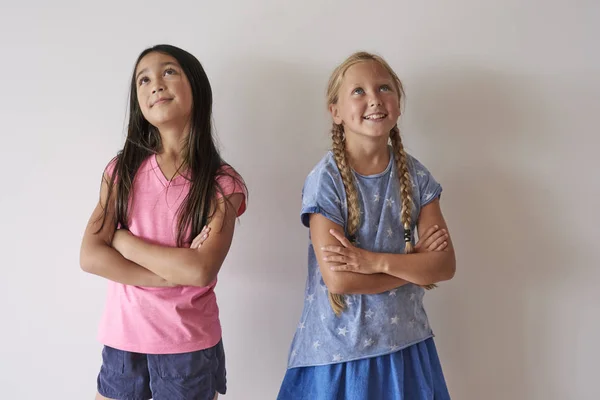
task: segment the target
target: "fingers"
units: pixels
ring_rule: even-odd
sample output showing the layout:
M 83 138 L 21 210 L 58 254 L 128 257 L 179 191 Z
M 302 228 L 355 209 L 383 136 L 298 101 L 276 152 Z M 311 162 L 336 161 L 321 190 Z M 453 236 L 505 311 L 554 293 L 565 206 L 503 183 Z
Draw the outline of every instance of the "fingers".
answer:
M 435 241 L 438 238 L 443 235 L 442 229 L 439 229 L 439 225 L 435 225 L 430 228 L 431 229 L 436 228 L 431 232 L 430 232 L 428 236 L 423 238 L 420 241 L 423 248 L 427 249 L 430 247 L 431 243 Z
M 443 245 L 447 245 L 448 235 L 447 231 L 445 229 L 441 229 L 433 234 L 426 242 L 425 248 L 429 251 L 436 251 L 439 247 Z
M 343 246 L 347 248 L 352 246 L 352 245 L 348 239 L 341 233 L 334 229 L 330 229 L 330 234 L 336 238 Z
M 344 264 L 348 263 L 349 260 L 347 256 L 339 255 L 333 255 L 331 256 L 327 256 L 323 258 L 324 261 L 329 262 L 334 262 Z
M 337 246 L 326 246 L 321 248 L 322 251 L 331 253 L 335 253 L 344 255 L 348 255 L 349 253 L 346 249 L 345 247 Z
M 207 239 L 209 235 L 211 228 L 207 226 L 205 226 L 199 234 L 195 237 L 190 246 L 190 248 L 195 249 L 199 248 Z
M 431 251 L 443 251 L 448 247 L 448 243 L 449 242 L 445 241 L 438 246 L 438 247 Z
M 423 243 L 426 240 L 433 234 L 438 231 L 439 227 L 438 225 L 433 225 L 426 230 L 420 238 L 419 243 Z

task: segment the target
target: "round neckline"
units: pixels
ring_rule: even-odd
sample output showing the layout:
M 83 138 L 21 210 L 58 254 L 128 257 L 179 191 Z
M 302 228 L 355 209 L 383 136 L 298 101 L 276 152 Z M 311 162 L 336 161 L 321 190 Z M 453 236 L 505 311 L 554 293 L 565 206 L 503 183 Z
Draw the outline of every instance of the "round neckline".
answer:
M 389 154 L 390 158 L 387 166 L 382 172 L 374 174 L 369 175 L 365 175 L 361 174 L 355 170 L 351 167 L 352 172 L 357 176 L 361 178 L 370 179 L 378 178 L 387 174 L 391 169 L 394 162 L 393 154 L 390 146 L 388 145 Z

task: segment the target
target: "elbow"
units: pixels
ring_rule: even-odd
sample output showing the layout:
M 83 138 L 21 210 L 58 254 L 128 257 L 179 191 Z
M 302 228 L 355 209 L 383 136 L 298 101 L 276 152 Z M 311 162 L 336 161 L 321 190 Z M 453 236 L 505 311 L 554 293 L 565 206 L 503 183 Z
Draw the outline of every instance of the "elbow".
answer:
M 454 278 L 456 271 L 456 259 L 454 253 L 455 252 L 451 252 L 452 256 L 448 262 L 447 268 L 445 270 L 445 279 L 443 280 L 450 280 Z
M 94 258 L 90 255 L 90 251 L 82 246 L 82 248 L 80 252 L 79 262 L 81 270 L 87 273 L 93 273 L 93 272 L 95 268 Z
M 447 281 L 450 280 L 454 278 L 456 271 L 456 267 L 454 262 L 450 267 L 449 266 L 445 272 L 445 275 L 443 280 Z
M 343 278 L 341 280 L 341 276 L 335 276 L 340 274 L 336 274 L 332 276 L 323 275 L 323 279 L 328 290 L 332 294 L 343 295 L 348 294 L 352 294 L 350 289 Z
M 439 282 L 444 281 L 448 281 L 454 278 L 456 270 L 456 263 L 454 257 L 452 257 L 452 258 L 445 266 L 440 272 L 440 273 L 437 280 Z
M 188 282 L 181 284 L 186 284 L 192 286 L 201 287 L 205 287 L 209 286 L 216 280 L 220 265 L 202 264 L 198 263 L 190 267 L 189 271 L 195 271 L 187 278 Z

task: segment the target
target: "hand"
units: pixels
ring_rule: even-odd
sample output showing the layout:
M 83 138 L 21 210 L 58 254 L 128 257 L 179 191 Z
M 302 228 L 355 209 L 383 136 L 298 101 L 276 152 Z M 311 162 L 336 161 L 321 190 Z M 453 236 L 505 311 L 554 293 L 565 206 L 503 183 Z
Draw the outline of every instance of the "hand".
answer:
M 439 225 L 434 225 L 426 230 L 422 236 L 420 237 L 418 242 L 415 246 L 414 251 L 416 253 L 422 253 L 436 251 L 445 251 L 448 245 L 448 234 L 446 229 L 439 229 Z M 428 290 L 436 288 L 438 286 L 434 284 L 420 286 Z
M 199 249 L 206 240 L 208 239 L 209 233 L 211 229 L 209 226 L 205 226 L 202 230 L 193 240 L 191 245 L 190 246 L 191 249 Z
M 126 243 L 128 238 L 134 235 L 129 230 L 125 229 L 117 229 L 114 234 L 111 244 L 113 248 L 126 258 L 125 254 L 127 246 Z
M 329 262 L 334 262 L 339 264 L 329 268 L 333 271 L 345 271 L 366 274 L 372 274 L 380 272 L 377 268 L 375 253 L 370 252 L 353 246 L 347 238 L 341 233 L 333 229 L 329 233 L 333 236 L 340 242 L 341 246 L 326 246 L 322 248 L 325 254 L 324 261 Z
M 448 245 L 448 234 L 446 229 L 439 229 L 439 225 L 434 225 L 427 229 L 424 233 L 419 239 L 418 243 L 415 245 L 414 250 L 415 253 L 423 253 L 433 251 L 442 251 L 446 249 Z

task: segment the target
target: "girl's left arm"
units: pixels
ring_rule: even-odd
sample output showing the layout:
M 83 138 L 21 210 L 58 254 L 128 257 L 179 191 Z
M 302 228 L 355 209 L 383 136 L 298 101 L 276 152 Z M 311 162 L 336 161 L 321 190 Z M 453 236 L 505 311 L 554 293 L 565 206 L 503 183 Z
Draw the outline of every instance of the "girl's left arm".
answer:
M 117 230 L 112 245 L 127 259 L 144 267 L 170 282 L 180 285 L 206 287 L 215 280 L 232 242 L 237 212 L 244 199 L 244 194 L 236 193 L 227 197 L 227 202 L 223 197 L 218 201 L 215 213 L 208 225 L 211 233 L 199 249 L 189 248 L 168 247 L 148 243 L 127 231 Z
M 379 267 L 383 273 L 389 274 L 419 285 L 427 285 L 451 279 L 454 277 L 456 266 L 455 254 L 454 249 L 449 231 L 441 210 L 439 198 L 422 207 L 417 224 L 417 228 L 420 236 L 428 226 L 438 225 L 440 229 L 447 233 L 447 241 L 448 245 L 444 251 L 434 252 L 403 254 L 392 254 L 384 253 L 379 255 Z
M 343 246 L 333 246 L 328 248 L 329 254 L 328 261 L 337 262 L 342 264 L 331 268 L 336 271 L 349 271 L 368 274 L 379 273 L 385 273 L 421 286 L 433 284 L 438 282 L 452 279 L 455 273 L 456 265 L 454 249 L 450 235 L 440 207 L 439 199 L 436 199 L 422 208 L 417 223 L 417 227 L 420 237 L 427 228 L 436 225 L 447 235 L 447 247 L 442 251 L 438 251 L 403 254 L 377 253 L 359 249 L 349 244 L 339 233 L 335 234 Z

